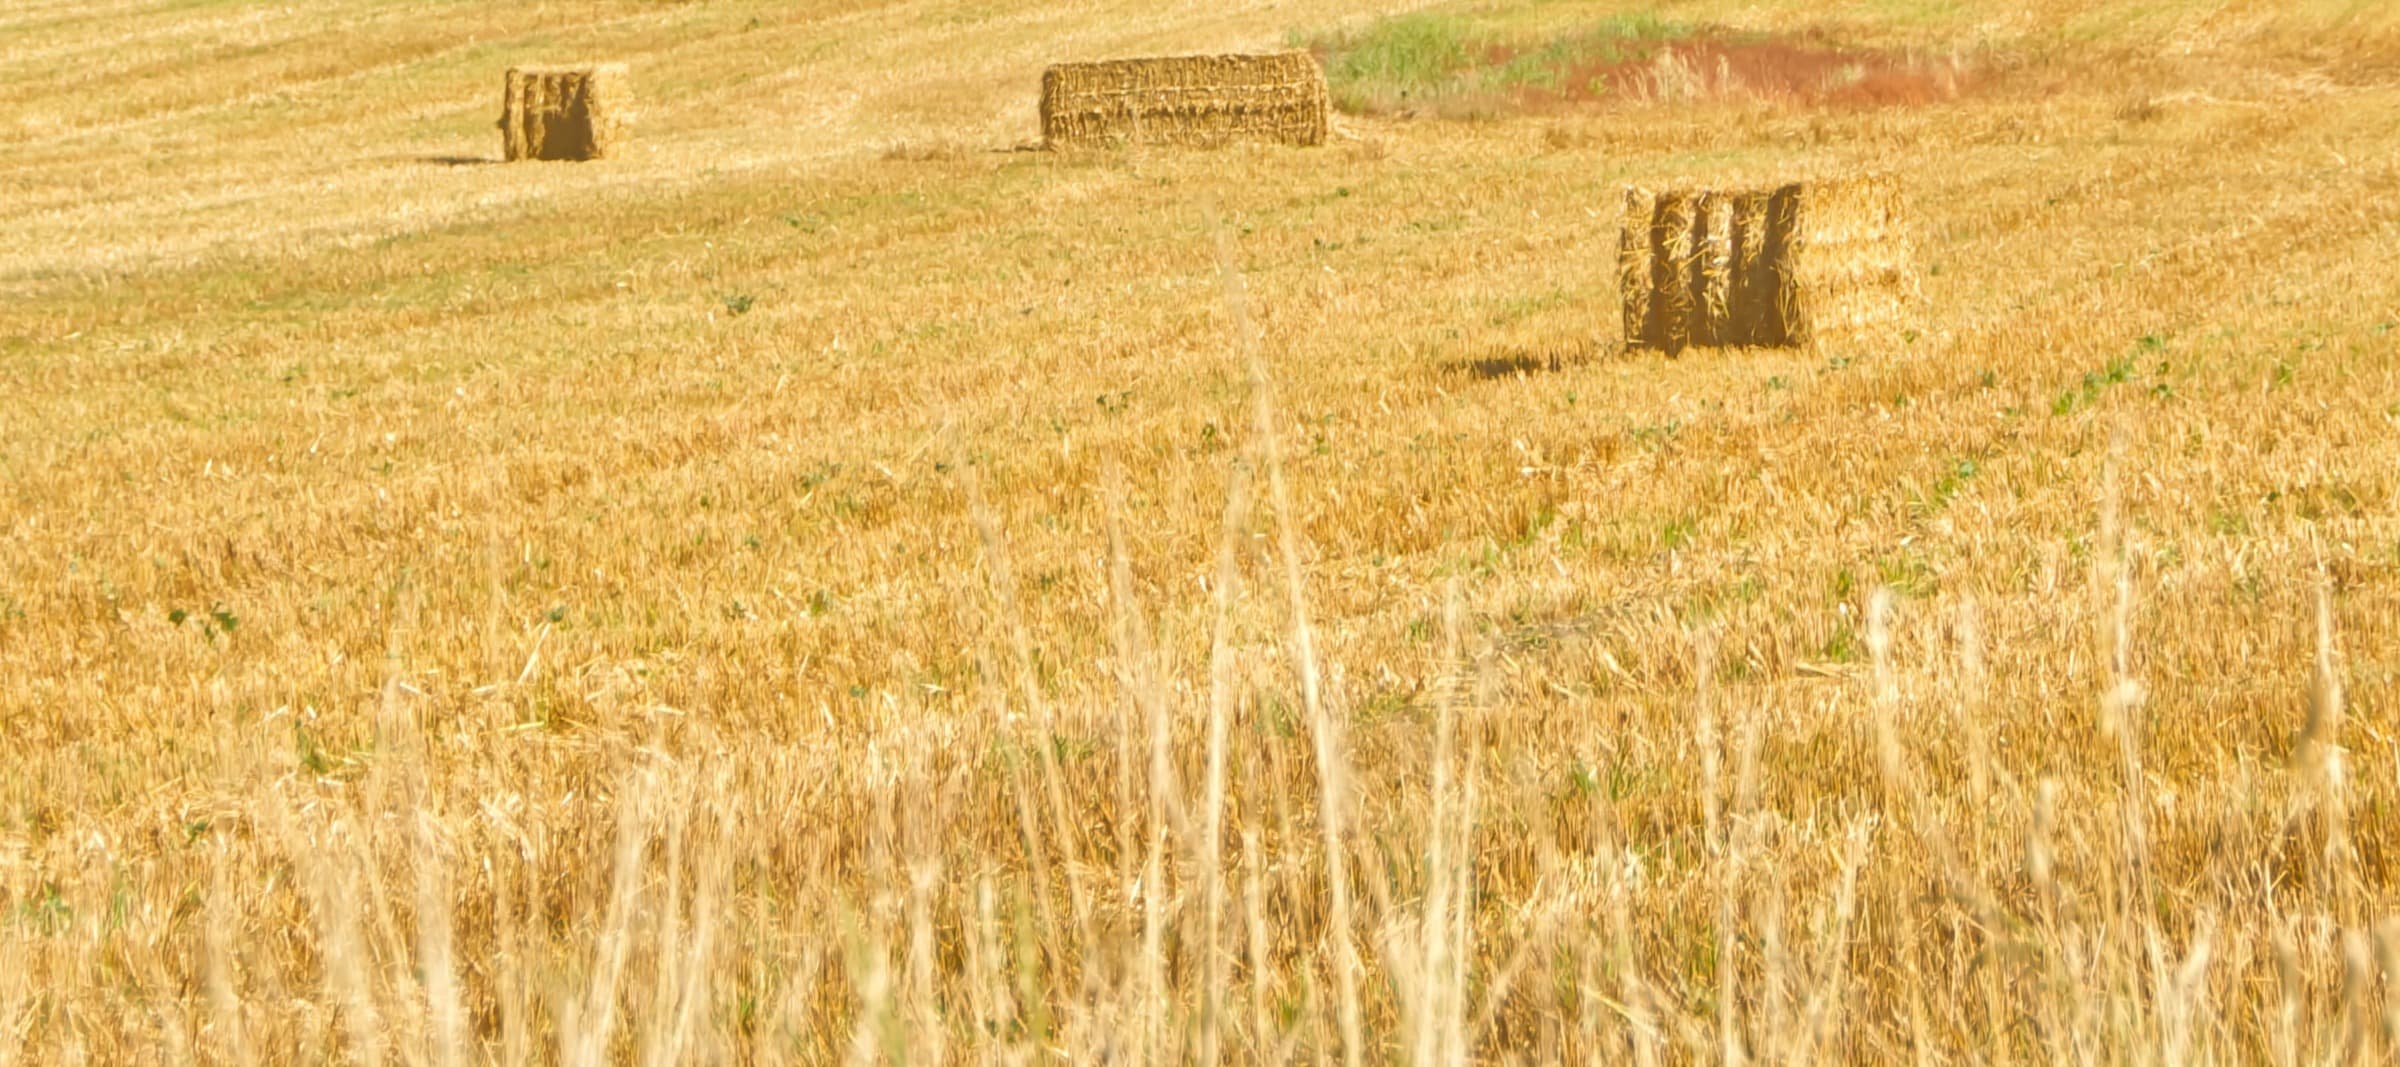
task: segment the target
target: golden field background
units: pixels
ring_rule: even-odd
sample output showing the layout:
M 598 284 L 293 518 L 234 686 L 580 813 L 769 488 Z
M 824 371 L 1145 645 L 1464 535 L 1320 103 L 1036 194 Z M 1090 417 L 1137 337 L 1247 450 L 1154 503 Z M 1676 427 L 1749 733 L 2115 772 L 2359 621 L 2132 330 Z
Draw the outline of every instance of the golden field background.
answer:
M 1311 0 L 1242 4 L 117 3 L 23 2 L 0 12 L 0 963 L 0 1063 L 927 1062 L 2374 1062 L 2399 1051 L 2399 393 L 2400 17 L 2370 3 L 1677 3 L 1641 8 L 1679 21 L 1944 56 L 1974 75 L 1958 99 L 1902 109 L 1638 98 L 1459 119 L 1351 115 L 1327 149 L 1022 153 L 1046 61 L 1263 46 L 1362 27 L 1388 10 Z M 1857 350 L 1620 353 L 1613 263 L 1624 184 L 1866 169 L 1892 172 L 1917 208 L 1924 328 Z M 486 165 L 505 66 L 594 56 L 629 62 L 641 108 L 627 155 L 594 165 Z M 1637 10 L 1581 0 L 1436 9 L 1531 38 Z

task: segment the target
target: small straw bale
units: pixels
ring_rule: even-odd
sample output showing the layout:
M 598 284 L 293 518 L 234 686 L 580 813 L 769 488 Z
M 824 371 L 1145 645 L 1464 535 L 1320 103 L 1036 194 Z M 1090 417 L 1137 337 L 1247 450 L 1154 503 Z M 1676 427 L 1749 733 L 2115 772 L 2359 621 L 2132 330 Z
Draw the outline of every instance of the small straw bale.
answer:
M 1629 347 L 1650 344 L 1650 300 L 1653 289 L 1653 264 L 1650 224 L 1655 212 L 1656 195 L 1645 189 L 1634 187 L 1626 190 L 1623 220 L 1620 231 L 1619 264 L 1623 314 L 1623 335 Z
M 1330 99 L 1323 71 L 1313 56 L 1303 51 L 1264 54 L 1162 57 L 1054 65 L 1043 76 L 1040 112 L 1045 145 L 1052 148 L 1130 143 L 1213 147 L 1241 140 L 1308 146 L 1323 145 L 1329 134 Z
M 579 66 L 512 68 L 506 73 L 503 114 L 500 120 L 506 160 L 596 160 L 613 155 L 623 143 L 630 95 L 625 65 L 616 63 Z
M 1670 354 L 1679 354 L 1691 343 L 1697 304 L 1695 249 L 1698 197 L 1690 192 L 1673 191 L 1658 194 L 1651 220 L 1652 289 L 1646 336 L 1652 346 Z
M 1897 332 L 1909 323 L 1918 294 L 1905 212 L 1896 186 L 1884 177 L 1849 177 L 1786 184 L 1769 189 L 1628 192 L 1619 250 L 1627 345 L 1678 353 L 1688 345 L 1785 347 L 1858 340 Z M 1647 250 L 1645 270 L 1635 246 Z

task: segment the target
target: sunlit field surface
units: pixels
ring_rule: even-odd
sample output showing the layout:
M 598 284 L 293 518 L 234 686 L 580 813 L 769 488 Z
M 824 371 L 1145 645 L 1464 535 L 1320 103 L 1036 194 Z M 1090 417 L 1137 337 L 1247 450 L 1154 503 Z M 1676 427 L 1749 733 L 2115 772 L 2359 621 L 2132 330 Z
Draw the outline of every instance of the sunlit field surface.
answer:
M 0 1063 L 2360 1063 L 2400 1055 L 2400 13 L 2342 0 L 1480 2 L 1406 14 L 1333 0 L 1232 3 L 319 3 L 17 0 L 0 29 Z M 1625 186 L 1889 173 L 1914 212 L 1919 324 L 1866 343 L 1663 355 L 1623 349 L 1614 257 Z M 1039 72 L 1056 60 L 1298 46 L 1323 55 L 1342 109 L 1328 147 L 1036 152 Z M 502 164 L 494 120 L 511 63 L 624 60 L 639 107 L 626 153 L 594 164 Z

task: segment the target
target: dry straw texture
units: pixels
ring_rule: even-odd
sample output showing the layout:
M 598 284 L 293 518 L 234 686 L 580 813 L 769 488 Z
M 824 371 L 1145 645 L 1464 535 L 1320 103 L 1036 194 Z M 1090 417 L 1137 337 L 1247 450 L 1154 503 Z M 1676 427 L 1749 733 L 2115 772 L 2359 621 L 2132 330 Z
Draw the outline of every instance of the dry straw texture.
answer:
M 1905 217 L 1897 189 L 1886 177 L 1862 177 L 1791 183 L 1770 190 L 1630 192 L 1620 248 L 1621 280 L 1628 345 L 1678 352 L 1690 345 L 1783 347 L 1873 337 L 1905 326 L 1916 291 Z M 1649 284 L 1642 287 L 1631 270 L 1636 227 L 1648 234 Z
M 1841 6 L 1846 29 L 1984 54 L 2022 74 L 1933 108 L 1614 104 L 1472 122 L 1377 120 L 1355 149 L 883 156 L 888 144 L 1004 143 L 1035 54 L 1146 55 L 1349 23 L 1360 0 L 1241 5 L 660 3 L 490 4 L 13 0 L 0 26 L 0 1065 L 962 1064 L 2323 1065 L 2400 1060 L 2400 616 L 2400 264 L 2390 254 L 2400 89 L 2365 52 L 2314 56 L 2161 54 L 2179 11 L 2231 23 L 2341 0 L 2003 0 Z M 1600 358 L 1605 213 L 1624 185 L 1772 189 L 1688 166 L 1792 167 L 1802 151 L 1907 189 L 1938 360 L 1886 343 L 1686 360 Z M 639 144 L 605 166 L 446 166 L 393 148 L 493 157 L 488 53 L 571 38 L 640 72 Z M 1687 0 L 1675 18 L 1807 33 L 1827 4 Z M 1567 26 L 1623 13 L 1624 0 L 1494 0 L 1503 17 Z M 1765 250 L 1765 199 L 1736 199 L 1736 248 Z M 1227 259 L 1248 287 L 1241 317 L 1219 296 Z
M 1650 310 L 1644 335 L 1654 347 L 1678 353 L 1691 343 L 1698 307 L 1698 287 L 1696 279 L 1697 194 L 1672 190 L 1658 195 L 1649 226 L 1652 262 Z
M 1791 344 L 1851 338 L 1890 330 L 1904 324 L 1915 285 L 1910 248 L 1898 191 L 1888 179 L 1862 178 L 1791 184 L 1775 191 L 1770 217 L 1783 223 L 1771 232 L 1767 266 L 1778 289 L 1773 307 L 1782 337 Z
M 504 113 L 500 120 L 506 160 L 591 160 L 609 157 L 621 145 L 625 131 L 629 91 L 625 65 L 611 63 L 576 67 L 522 67 L 510 69 L 506 74 Z
M 1620 231 L 1619 264 L 1624 336 L 1630 339 L 1648 337 L 1651 297 L 1654 286 L 1652 244 L 1649 226 L 1657 205 L 1657 195 L 1646 189 L 1636 187 L 1626 190 L 1623 222 Z
M 1040 115 L 1045 143 L 1053 147 L 1129 143 L 1211 146 L 1243 140 L 1309 146 L 1324 144 L 1328 134 L 1330 103 L 1323 71 L 1310 53 L 1294 51 L 1275 54 L 1182 56 L 1054 65 L 1044 73 Z
M 1771 195 L 1763 192 L 1743 192 L 1732 197 L 1732 329 L 1755 344 L 1776 345 L 1783 341 L 1774 328 L 1774 287 L 1771 273 L 1760 268 L 1767 262 Z
M 1702 193 L 1698 202 L 1694 260 L 1696 321 L 1692 333 L 1698 344 L 1713 346 L 1737 343 L 1742 339 L 1734 327 L 1734 286 L 1735 244 L 1733 238 L 1733 195 L 1715 192 Z

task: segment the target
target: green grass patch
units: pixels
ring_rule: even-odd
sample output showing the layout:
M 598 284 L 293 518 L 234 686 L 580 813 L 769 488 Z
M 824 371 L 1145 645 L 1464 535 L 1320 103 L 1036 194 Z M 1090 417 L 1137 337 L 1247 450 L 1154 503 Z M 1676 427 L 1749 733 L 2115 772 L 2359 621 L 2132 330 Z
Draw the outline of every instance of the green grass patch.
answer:
M 1422 12 L 1385 17 L 1352 31 L 1292 35 L 1292 44 L 1313 51 L 1324 64 L 1334 105 L 1347 113 L 1429 112 L 1442 117 L 1474 117 L 1514 107 L 1535 91 L 1566 97 L 1604 96 L 1606 83 L 1587 75 L 1590 70 L 1646 60 L 1664 45 L 1698 36 L 1701 27 L 1645 14 L 1612 16 L 1549 31 L 1526 31 L 1465 14 Z

